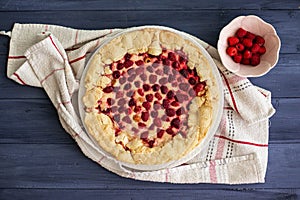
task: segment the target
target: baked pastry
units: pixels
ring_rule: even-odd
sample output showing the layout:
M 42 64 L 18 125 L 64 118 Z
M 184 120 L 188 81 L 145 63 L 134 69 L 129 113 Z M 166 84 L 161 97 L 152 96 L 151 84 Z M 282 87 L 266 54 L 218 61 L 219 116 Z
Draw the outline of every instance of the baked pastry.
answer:
M 84 122 L 88 132 L 104 151 L 108 152 L 119 161 L 132 164 L 154 165 L 167 163 L 181 159 L 198 146 L 209 130 L 214 120 L 213 116 L 219 100 L 219 89 L 211 66 L 199 47 L 191 41 L 172 31 L 154 28 L 146 28 L 121 34 L 104 44 L 92 58 L 87 71 L 84 82 L 86 91 L 83 97 L 83 101 L 85 108 L 85 115 Z

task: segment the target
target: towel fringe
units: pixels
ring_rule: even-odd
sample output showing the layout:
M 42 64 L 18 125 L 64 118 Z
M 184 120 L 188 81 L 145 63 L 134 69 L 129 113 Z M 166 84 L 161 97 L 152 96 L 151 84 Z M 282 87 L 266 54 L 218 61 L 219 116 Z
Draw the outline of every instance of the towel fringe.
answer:
M 0 35 L 7 35 L 5 36 L 11 37 L 11 31 L 0 31 Z

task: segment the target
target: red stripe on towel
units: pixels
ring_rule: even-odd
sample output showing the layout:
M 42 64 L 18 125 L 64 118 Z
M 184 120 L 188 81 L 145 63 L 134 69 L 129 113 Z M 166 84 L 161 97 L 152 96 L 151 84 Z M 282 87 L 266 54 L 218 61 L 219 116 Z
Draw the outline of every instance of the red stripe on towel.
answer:
M 69 60 L 69 64 L 71 64 L 75 62 L 79 61 L 85 58 L 86 56 L 86 54 L 78 58 L 74 59 L 70 61 Z
M 12 74 L 17 77 L 17 78 L 23 85 L 27 85 L 20 77 L 18 74 L 14 73 Z
M 239 113 L 235 100 L 232 92 L 228 81 L 224 74 L 220 71 L 220 72 L 222 75 L 224 79 L 230 95 L 233 103 L 233 105 L 236 111 Z
M 54 70 L 43 79 L 39 82 L 42 84 L 42 82 L 43 82 L 49 78 L 51 76 L 57 71 L 63 70 L 66 68 L 59 68 L 61 69 L 56 69 Z
M 51 36 L 49 36 L 50 39 L 53 45 L 56 49 L 63 59 L 64 59 L 64 57 L 61 52 L 60 52 L 58 48 L 54 42 Z
M 260 144 L 249 142 L 237 140 L 234 140 L 221 135 L 216 135 L 213 137 L 216 137 L 230 141 L 236 143 L 250 145 L 260 147 L 268 147 L 268 144 Z
M 210 178 L 211 183 L 217 183 L 217 182 L 216 167 L 215 169 L 216 165 L 215 161 L 210 161 L 209 171 L 210 177 Z
M 8 56 L 8 59 L 23 59 L 27 57 L 24 56 Z

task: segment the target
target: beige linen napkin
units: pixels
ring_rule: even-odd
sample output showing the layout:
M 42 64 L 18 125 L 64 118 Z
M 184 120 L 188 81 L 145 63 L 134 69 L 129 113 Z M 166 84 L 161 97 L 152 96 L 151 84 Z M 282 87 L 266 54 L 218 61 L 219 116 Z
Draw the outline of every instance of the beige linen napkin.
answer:
M 268 156 L 268 118 L 273 115 L 275 111 L 271 104 L 271 93 L 251 84 L 248 79 L 240 77 L 228 71 L 222 66 L 216 49 L 200 40 L 195 38 L 211 55 L 219 69 L 224 85 L 225 101 L 222 119 L 219 127 L 204 153 L 199 154 L 187 163 L 173 168 L 154 171 L 136 171 L 124 168 L 101 153 L 89 138 L 82 126 L 80 118 L 77 112 L 76 97 L 81 76 L 90 53 L 94 51 L 104 39 L 122 30 L 118 29 L 106 30 L 78 30 L 54 25 L 32 24 L 15 24 L 11 33 L 11 38 L 7 68 L 7 76 L 20 84 L 39 87 L 43 87 L 57 110 L 60 121 L 65 130 L 72 136 L 85 155 L 103 167 L 121 176 L 140 180 L 177 183 L 222 183 L 229 184 L 260 183 L 264 182 L 266 171 Z

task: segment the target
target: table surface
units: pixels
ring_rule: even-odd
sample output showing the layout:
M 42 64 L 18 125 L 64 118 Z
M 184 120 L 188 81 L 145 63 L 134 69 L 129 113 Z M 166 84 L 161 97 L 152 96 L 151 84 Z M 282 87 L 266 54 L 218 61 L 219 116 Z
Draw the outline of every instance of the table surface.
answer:
M 51 0 L 46 1 L 34 0 L 27 1 L 19 0 L 0 0 L 0 30 L 10 30 L 15 22 L 24 23 L 38 23 L 55 24 L 84 29 L 123 28 L 140 25 L 151 24 L 169 26 L 192 34 L 215 46 L 221 29 L 234 18 L 240 15 L 254 14 L 273 24 L 281 39 L 282 43 L 279 62 L 267 75 L 259 78 L 251 78 L 252 83 L 272 91 L 272 102 L 277 111 L 275 115 L 271 118 L 269 154 L 269 161 L 265 184 L 238 185 L 190 184 L 179 185 L 173 184 L 145 182 L 122 178 L 104 169 L 84 156 L 71 137 L 64 131 L 59 122 L 55 109 L 42 89 L 19 85 L 6 77 L 6 66 L 9 44 L 9 37 L 0 37 L 0 150 L 0 199 L 90 199 L 94 198 L 107 199 L 167 199 L 171 198 L 186 199 L 212 199 L 221 198 L 238 199 L 242 198 L 287 199 L 296 199 L 300 192 L 300 92 L 299 82 L 300 76 L 300 0 L 285 1 L 259 0 L 254 0 L 242 3 L 234 1 L 211 0 L 202 2 L 194 0 L 187 1 L 171 0 L 166 0 L 162 2 L 158 0 L 147 1 L 135 0 L 98 1 L 90 0 L 83 1 L 77 0 L 73 1 Z

